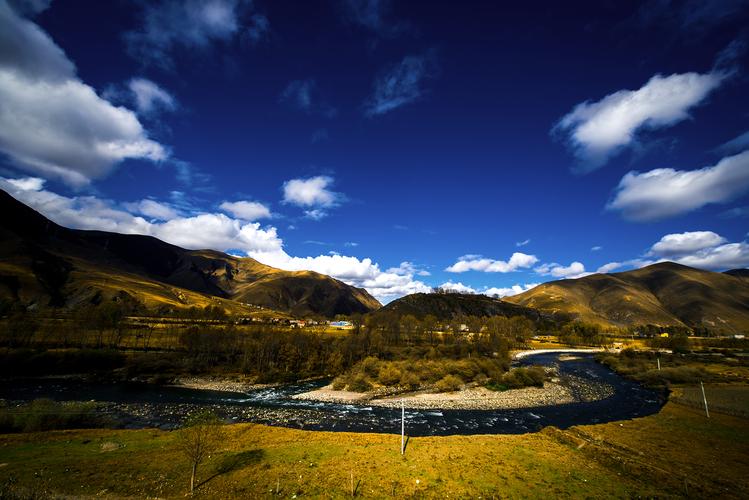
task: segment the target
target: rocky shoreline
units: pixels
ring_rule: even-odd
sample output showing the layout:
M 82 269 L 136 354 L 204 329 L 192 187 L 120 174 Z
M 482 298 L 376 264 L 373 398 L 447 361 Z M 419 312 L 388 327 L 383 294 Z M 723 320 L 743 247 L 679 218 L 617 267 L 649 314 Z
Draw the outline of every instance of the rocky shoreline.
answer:
M 563 385 L 555 382 L 546 382 L 543 387 L 529 387 L 504 391 L 492 391 L 483 387 L 475 387 L 449 393 L 432 393 L 424 391 L 412 392 L 390 397 L 374 397 L 369 393 L 358 393 L 347 391 L 334 391 L 330 385 L 316 390 L 292 396 L 293 399 L 344 404 L 364 404 L 377 407 L 400 408 L 403 402 L 408 409 L 439 409 L 484 410 L 519 409 L 573 403 L 579 400 L 572 391 Z M 607 398 L 608 391 L 591 391 L 586 391 L 586 401 Z M 596 392 L 600 394 L 600 398 L 595 397 Z
M 172 381 L 171 386 L 202 390 L 208 390 L 232 392 L 245 393 L 254 390 L 272 387 L 279 384 L 260 384 L 254 383 L 244 380 L 237 380 L 218 377 L 200 377 L 194 376 L 192 377 L 179 377 Z

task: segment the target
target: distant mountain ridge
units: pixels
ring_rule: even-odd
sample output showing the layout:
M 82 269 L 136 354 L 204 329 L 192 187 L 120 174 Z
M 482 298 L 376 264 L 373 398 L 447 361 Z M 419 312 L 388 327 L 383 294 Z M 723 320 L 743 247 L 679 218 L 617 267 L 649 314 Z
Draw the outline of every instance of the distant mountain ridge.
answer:
M 0 298 L 40 306 L 69 307 L 119 297 L 129 297 L 150 308 L 163 307 L 181 308 L 211 304 L 240 311 L 244 304 L 252 304 L 298 316 L 319 315 L 330 317 L 340 314 L 365 313 L 378 308 L 382 305 L 365 290 L 351 286 L 328 276 L 309 271 L 284 271 L 263 264 L 251 258 L 240 258 L 210 250 L 187 250 L 149 236 L 120 234 L 111 232 L 75 230 L 61 227 L 0 189 L 0 211 L 3 215 L 0 221 Z
M 564 313 L 583 321 L 612 326 L 626 326 L 650 324 L 664 326 L 682 326 L 736 333 L 749 331 L 749 271 L 743 268 L 722 273 L 701 270 L 670 262 L 663 262 L 635 270 L 609 274 L 596 274 L 581 278 L 548 282 L 523 293 L 504 299 L 515 304 L 552 313 Z

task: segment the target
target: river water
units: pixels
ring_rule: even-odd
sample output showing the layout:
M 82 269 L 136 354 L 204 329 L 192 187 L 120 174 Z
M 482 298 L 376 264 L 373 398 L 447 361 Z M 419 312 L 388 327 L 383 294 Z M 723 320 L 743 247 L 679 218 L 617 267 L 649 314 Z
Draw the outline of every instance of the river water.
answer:
M 290 397 L 323 386 L 327 381 L 299 383 L 241 393 L 158 386 L 144 384 L 100 383 L 66 379 L 24 379 L 0 383 L 0 399 L 15 402 L 46 398 L 62 401 L 97 401 L 100 412 L 109 416 L 117 427 L 132 428 L 158 427 L 167 429 L 177 427 L 192 410 L 209 407 L 228 422 L 252 422 L 312 430 L 392 433 L 400 433 L 401 410 L 371 406 L 297 400 Z M 555 366 L 561 383 L 571 390 L 577 402 L 524 409 L 488 410 L 424 410 L 406 409 L 406 431 L 409 436 L 492 434 L 517 434 L 537 431 L 548 425 L 565 428 L 575 425 L 600 423 L 644 416 L 658 412 L 665 402 L 665 394 L 647 389 L 636 383 L 624 379 L 595 361 L 590 354 L 543 353 L 525 357 L 518 363 Z M 603 399 L 590 400 L 594 394 L 604 395 Z

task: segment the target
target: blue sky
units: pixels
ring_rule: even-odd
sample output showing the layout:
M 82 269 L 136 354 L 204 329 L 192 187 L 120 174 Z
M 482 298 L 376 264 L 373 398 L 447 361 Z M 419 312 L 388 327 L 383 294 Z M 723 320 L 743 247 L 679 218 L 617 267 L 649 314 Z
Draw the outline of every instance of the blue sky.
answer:
M 665 259 L 714 270 L 749 266 L 749 81 L 747 61 L 749 2 L 526 2 L 513 6 L 490 2 L 419 2 L 335 0 L 300 2 L 223 0 L 99 1 L 0 1 L 0 187 L 65 226 L 153 235 L 187 248 L 216 248 L 287 269 L 313 269 L 368 289 L 382 301 L 437 285 L 504 296 L 548 280 L 627 270 Z

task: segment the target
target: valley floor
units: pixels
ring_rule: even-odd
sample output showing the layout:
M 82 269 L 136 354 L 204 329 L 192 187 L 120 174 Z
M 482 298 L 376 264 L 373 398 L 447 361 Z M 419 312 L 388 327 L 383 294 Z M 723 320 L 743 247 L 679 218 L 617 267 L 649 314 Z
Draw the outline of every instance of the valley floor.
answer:
M 309 497 L 337 498 L 352 497 L 352 479 L 356 495 L 367 498 L 396 497 L 456 498 L 481 497 L 628 498 L 636 496 L 745 498 L 749 486 L 749 420 L 716 412 L 706 418 L 703 410 L 671 401 L 658 414 L 639 419 L 560 430 L 549 427 L 538 433 L 517 435 L 426 437 L 409 439 L 405 455 L 399 454 L 400 435 L 313 432 L 248 424 L 229 425 L 222 449 L 197 471 L 200 486 L 195 495 L 206 498 Z M 82 430 L 0 436 L 0 498 L 9 493 L 48 494 L 112 498 L 131 497 L 183 497 L 188 489 L 189 466 L 176 447 L 176 433 L 156 430 Z

